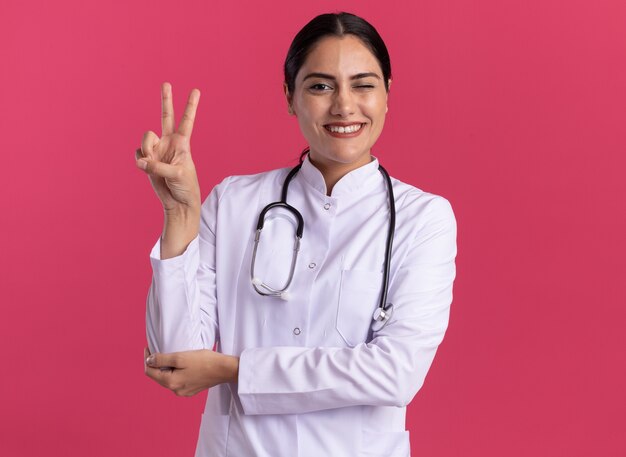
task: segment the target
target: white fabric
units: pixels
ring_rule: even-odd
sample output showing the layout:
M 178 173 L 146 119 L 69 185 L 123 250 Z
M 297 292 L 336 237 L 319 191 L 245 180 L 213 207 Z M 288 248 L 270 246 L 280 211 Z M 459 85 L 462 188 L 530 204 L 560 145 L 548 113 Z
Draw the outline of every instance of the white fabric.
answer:
M 255 175 L 228 177 L 214 189 L 203 204 L 200 233 L 180 256 L 160 261 L 159 241 L 151 252 L 153 279 L 147 302 L 147 335 L 151 351 L 166 352 L 215 347 L 222 353 L 240 356 L 239 383 L 223 384 L 210 389 L 201 424 L 196 456 L 332 457 L 353 456 L 409 457 L 409 437 L 405 427 L 406 407 L 422 384 L 447 327 L 455 273 L 456 223 L 449 201 L 393 179 L 397 217 L 388 300 L 396 306 L 391 322 L 376 334 L 370 330 L 372 314 L 378 305 L 389 217 L 387 190 L 376 160 L 346 175 L 335 185 L 331 196 L 327 196 L 323 176 L 307 159 L 289 187 L 287 201 L 301 212 L 305 223 L 301 249 L 288 301 L 258 295 L 250 281 L 251 254 L 258 215 L 264 206 L 279 199 L 287 168 Z M 281 288 L 288 273 L 295 227 L 289 214 L 279 210 L 268 214 L 257 256 L 256 275 L 272 287 Z

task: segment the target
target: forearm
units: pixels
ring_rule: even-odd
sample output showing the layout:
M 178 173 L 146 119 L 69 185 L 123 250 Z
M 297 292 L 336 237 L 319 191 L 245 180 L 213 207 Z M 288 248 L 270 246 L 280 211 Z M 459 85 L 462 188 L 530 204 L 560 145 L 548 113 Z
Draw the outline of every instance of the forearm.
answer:
M 351 347 L 267 347 L 245 349 L 240 355 L 240 366 L 238 391 L 245 414 L 287 414 L 361 405 L 402 407 L 407 405 L 422 386 L 435 354 L 447 328 L 452 297 L 452 287 L 455 276 L 456 236 L 456 224 L 447 200 L 439 200 L 429 223 L 421 230 L 411 246 L 403 263 L 394 276 L 388 301 L 394 304 L 393 318 L 384 328 L 375 332 L 371 341 Z
M 376 343 L 361 344 L 354 348 L 331 348 L 327 347 L 311 348 L 290 347 L 258 348 L 244 351 L 240 358 L 238 393 L 246 414 L 292 414 L 360 405 L 403 407 L 407 405 L 422 385 L 436 351 L 436 345 L 411 347 L 400 342 L 382 338 Z
M 197 217 L 194 212 L 166 213 L 163 237 L 157 241 L 150 254 L 150 260 L 153 272 L 153 279 L 148 296 L 146 322 L 149 342 L 155 346 L 150 348 L 163 352 L 172 352 L 206 348 L 212 349 L 217 338 L 217 305 L 215 271 L 215 240 L 214 229 L 209 225 L 216 220 L 217 198 L 216 192 L 212 192 L 201 208 L 203 216 Z

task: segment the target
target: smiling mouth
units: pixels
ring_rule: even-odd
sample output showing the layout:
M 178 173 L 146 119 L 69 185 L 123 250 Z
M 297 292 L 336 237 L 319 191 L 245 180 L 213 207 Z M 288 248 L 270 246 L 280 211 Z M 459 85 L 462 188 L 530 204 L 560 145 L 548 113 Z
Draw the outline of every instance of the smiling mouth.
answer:
M 328 131 L 332 133 L 345 134 L 349 134 L 354 133 L 360 131 L 364 124 L 362 123 L 354 123 L 356 124 L 345 125 L 347 126 L 333 125 L 324 125 L 324 128 Z

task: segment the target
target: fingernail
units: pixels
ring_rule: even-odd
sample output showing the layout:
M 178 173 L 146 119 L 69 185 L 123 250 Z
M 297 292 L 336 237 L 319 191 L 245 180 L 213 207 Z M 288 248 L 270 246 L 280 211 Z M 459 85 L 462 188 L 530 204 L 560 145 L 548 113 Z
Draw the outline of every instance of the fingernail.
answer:
M 142 170 L 146 170 L 147 166 L 147 162 L 145 160 L 141 159 L 137 161 L 137 163 L 138 167 L 142 169 Z
M 150 355 L 146 360 L 147 365 L 152 366 L 153 366 L 155 362 L 155 358 L 154 355 Z

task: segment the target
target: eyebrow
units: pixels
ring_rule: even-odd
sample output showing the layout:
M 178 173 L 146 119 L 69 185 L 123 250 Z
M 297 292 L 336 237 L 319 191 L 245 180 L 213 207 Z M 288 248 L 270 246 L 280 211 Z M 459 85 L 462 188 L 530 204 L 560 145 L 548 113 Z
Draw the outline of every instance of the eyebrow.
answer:
M 323 73 L 314 72 L 307 75 L 303 78 L 303 82 L 308 79 L 316 77 L 319 78 L 333 80 L 337 79 L 332 75 L 327 74 Z M 350 77 L 351 81 L 352 80 L 360 79 L 368 77 L 374 77 L 378 79 L 382 79 L 379 75 L 373 72 L 366 72 L 364 73 L 359 73 Z

